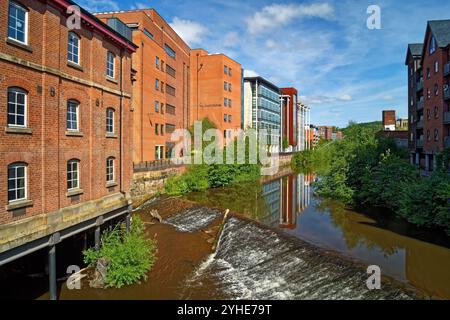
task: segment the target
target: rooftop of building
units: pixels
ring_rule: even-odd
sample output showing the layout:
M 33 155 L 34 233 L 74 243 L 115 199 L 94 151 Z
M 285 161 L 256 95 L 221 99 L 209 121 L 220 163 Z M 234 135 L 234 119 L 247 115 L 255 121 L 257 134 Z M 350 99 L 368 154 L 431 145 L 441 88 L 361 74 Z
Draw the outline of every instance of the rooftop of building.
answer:
M 432 32 L 435 37 L 439 47 L 444 48 L 450 45 L 450 20 L 430 20 L 432 21 L 428 21 L 428 25 L 430 28 Z
M 256 76 L 252 77 L 244 77 L 244 83 L 245 81 L 250 82 L 255 82 L 257 81 L 262 83 L 270 87 L 274 90 L 279 92 L 280 90 L 280 88 L 279 87 L 275 85 L 271 82 L 264 78 L 260 76 Z
M 189 46 L 178 34 L 170 25 L 165 18 L 161 16 L 157 10 L 153 8 L 143 8 L 141 9 L 136 9 L 124 10 L 112 11 L 96 12 L 92 14 L 95 15 L 109 15 L 113 16 L 118 14 L 135 13 L 141 13 L 145 15 L 156 24 L 151 15 L 152 14 L 154 14 L 158 16 L 166 25 L 178 39 L 173 39 L 175 40 L 179 40 L 190 50 Z M 164 29 L 164 26 L 158 26 L 163 29 Z
M 234 59 L 223 53 L 211 53 L 206 50 L 207 49 L 199 48 L 192 48 L 191 51 L 201 51 L 205 53 L 205 56 L 223 56 L 232 61 L 236 63 L 237 64 L 241 65 L 241 63 L 240 63 Z
M 60 0 L 58 1 L 50 1 L 55 5 L 57 5 L 66 9 L 70 6 L 74 5 L 79 7 L 81 14 L 81 18 L 84 22 L 93 27 L 99 32 L 109 38 L 123 47 L 133 52 L 139 47 L 123 35 L 111 27 L 104 23 L 93 14 L 88 11 L 71 0 Z

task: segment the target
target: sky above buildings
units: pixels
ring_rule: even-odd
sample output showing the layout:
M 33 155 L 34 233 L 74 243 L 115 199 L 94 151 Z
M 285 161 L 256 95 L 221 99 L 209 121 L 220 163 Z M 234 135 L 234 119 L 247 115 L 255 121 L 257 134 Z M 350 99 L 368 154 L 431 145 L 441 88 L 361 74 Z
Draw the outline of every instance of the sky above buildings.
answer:
M 382 109 L 395 109 L 398 116 L 407 117 L 407 70 L 404 64 L 407 44 L 423 41 L 427 20 L 450 19 L 450 2 L 439 0 L 406 1 L 394 0 L 371 1 L 357 0 L 305 1 L 251 0 L 162 0 L 156 1 L 136 0 L 74 0 L 92 12 L 150 8 L 155 8 L 185 40 L 193 48 L 202 47 L 212 53 L 223 52 L 241 63 L 247 75 L 259 75 L 270 80 L 280 87 L 293 86 L 298 89 L 302 100 L 312 107 L 312 122 L 318 125 L 335 125 L 343 127 L 350 121 L 364 122 L 380 120 Z M 371 30 L 367 29 L 368 5 L 378 5 L 381 9 L 381 30 Z

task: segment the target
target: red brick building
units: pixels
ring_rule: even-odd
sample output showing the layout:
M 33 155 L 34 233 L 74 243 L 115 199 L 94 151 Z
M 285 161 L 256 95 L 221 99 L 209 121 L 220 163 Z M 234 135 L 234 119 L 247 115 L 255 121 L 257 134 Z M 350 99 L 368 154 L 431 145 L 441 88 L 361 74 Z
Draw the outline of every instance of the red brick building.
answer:
M 320 138 L 325 140 L 329 141 L 333 140 L 333 133 L 335 129 L 335 127 L 331 126 L 319 126 L 318 129 Z
M 382 120 L 383 130 L 388 131 L 395 131 L 396 129 L 396 111 L 394 110 L 383 110 L 382 115 Z
M 211 54 L 203 49 L 193 49 L 191 52 L 190 96 L 191 116 L 191 125 L 196 121 L 200 121 L 205 118 L 209 119 L 223 135 L 225 142 L 233 138 L 232 132 L 237 132 L 241 128 L 242 72 L 242 65 L 224 54 Z
M 158 13 L 153 9 L 144 9 L 96 14 L 101 20 L 108 24 L 116 18 L 126 23 L 132 30 L 132 38 L 134 43 L 139 46 L 136 53 L 133 57 L 133 67 L 137 72 L 137 80 L 133 87 L 133 104 L 134 112 L 133 135 L 134 139 L 133 154 L 133 161 L 137 163 L 145 161 L 161 160 L 171 157 L 174 144 L 171 140 L 171 134 L 174 130 L 189 127 L 189 106 L 190 48 Z
M 408 67 L 409 109 L 409 146 L 411 150 L 411 162 L 428 171 L 433 170 L 436 164 L 437 155 L 445 149 L 450 147 L 450 70 L 450 20 L 428 21 L 423 45 L 419 44 L 410 44 L 408 48 L 406 63 Z
M 288 142 L 288 146 L 297 147 L 298 132 L 297 115 L 298 93 L 297 89 L 293 88 L 281 88 L 282 104 L 282 143 Z
M 32 0 L 8 1 L 0 0 L 0 96 L 0 189 L 0 265 L 36 250 L 50 246 L 53 256 L 56 243 L 89 227 L 99 227 L 105 221 L 119 215 L 129 212 L 129 193 L 132 175 L 132 113 L 131 98 L 132 88 L 131 55 L 137 48 L 131 41 L 84 10 L 80 11 L 81 28 L 69 29 L 66 21 L 74 16 L 66 12 L 73 2 L 65 0 L 40 1 Z

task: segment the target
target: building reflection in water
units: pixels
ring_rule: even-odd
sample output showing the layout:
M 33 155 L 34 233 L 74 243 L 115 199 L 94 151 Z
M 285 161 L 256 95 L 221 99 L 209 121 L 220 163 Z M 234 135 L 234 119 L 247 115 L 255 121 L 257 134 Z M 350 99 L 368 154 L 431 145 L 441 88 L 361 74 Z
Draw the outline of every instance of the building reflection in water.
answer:
M 269 213 L 266 217 L 264 223 L 273 226 L 277 225 L 281 228 L 286 229 L 295 229 L 303 211 L 309 206 L 311 199 L 311 183 L 315 176 L 311 174 L 300 174 L 287 176 L 264 183 L 262 187 L 262 196 L 266 202 Z

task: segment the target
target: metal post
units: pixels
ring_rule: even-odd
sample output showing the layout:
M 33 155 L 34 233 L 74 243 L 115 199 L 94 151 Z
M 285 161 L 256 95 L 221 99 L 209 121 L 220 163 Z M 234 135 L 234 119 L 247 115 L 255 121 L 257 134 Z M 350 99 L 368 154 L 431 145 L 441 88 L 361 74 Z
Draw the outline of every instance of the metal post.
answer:
M 125 220 L 126 230 L 127 235 L 130 232 L 131 228 L 131 212 L 128 212 L 126 216 L 126 222 Z
M 96 226 L 95 231 L 95 249 L 96 251 L 100 250 L 100 240 L 101 232 L 101 228 L 100 226 Z
M 49 290 L 50 300 L 57 300 L 57 291 L 56 270 L 56 245 L 49 246 L 48 255 L 49 278 Z

